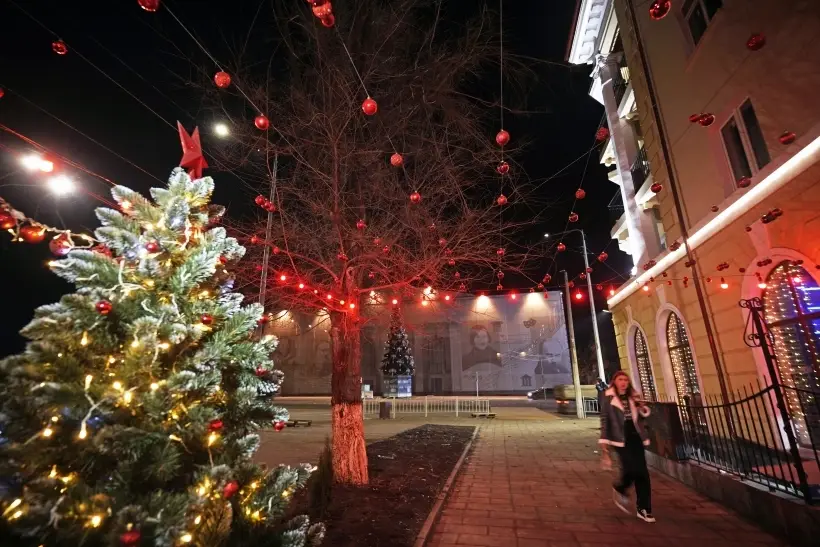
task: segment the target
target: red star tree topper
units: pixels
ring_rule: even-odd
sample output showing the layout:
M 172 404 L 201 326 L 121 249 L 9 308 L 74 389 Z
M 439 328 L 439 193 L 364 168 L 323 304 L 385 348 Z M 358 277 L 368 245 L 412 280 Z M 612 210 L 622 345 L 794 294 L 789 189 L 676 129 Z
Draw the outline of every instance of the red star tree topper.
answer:
M 180 122 L 178 122 L 178 129 L 180 137 L 183 155 L 179 165 L 187 170 L 190 176 L 194 179 L 202 178 L 203 173 L 203 169 L 207 168 L 208 164 L 203 155 L 198 127 L 193 130 L 192 134 L 189 135 Z
M 334 475 L 339 482 L 361 484 L 368 482 L 360 385 L 360 334 L 362 327 L 380 315 L 388 316 L 394 299 L 402 305 L 419 305 L 423 288 L 430 285 L 441 294 L 496 286 L 495 272 L 502 268 L 513 280 L 543 255 L 533 246 L 525 246 L 521 234 L 539 221 L 535 212 L 545 210 L 532 186 L 518 184 L 515 173 L 504 178 L 509 204 L 498 208 L 499 180 L 495 169 L 502 157 L 495 141 L 498 108 L 468 99 L 460 86 L 498 59 L 497 23 L 479 18 L 467 23 L 464 36 L 455 38 L 419 33 L 421 12 L 431 6 L 421 0 L 397 0 L 388 6 L 370 1 L 354 8 L 338 5 L 337 24 L 341 33 L 314 32 L 309 10 L 300 10 L 304 25 L 282 26 L 285 17 L 272 22 L 289 43 L 311 44 L 285 59 L 277 48 L 281 70 L 267 80 L 265 72 L 251 69 L 240 78 L 256 85 L 245 90 L 255 103 L 267 105 L 269 118 L 276 120 L 276 130 L 262 135 L 249 123 L 239 125 L 234 147 L 225 149 L 220 161 L 247 174 L 249 180 L 270 180 L 276 164 L 277 180 L 273 200 L 277 208 L 267 243 L 270 261 L 263 293 L 269 308 L 328 313 L 332 351 L 332 440 Z M 380 104 L 374 116 L 363 115 L 359 104 L 367 96 L 338 40 L 346 35 L 360 74 L 370 75 L 367 92 Z M 261 263 L 266 242 L 248 248 L 245 286 L 259 285 L 261 275 L 252 263 Z M 267 232 L 266 214 L 257 221 L 232 226 L 247 237 Z M 392 143 L 400 143 L 404 160 L 400 169 L 391 164 Z M 425 307 L 431 314 L 446 312 L 444 297 Z M 368 25 L 372 33 L 348 33 L 350 26 Z M 409 197 L 416 191 L 423 197 L 414 204 Z M 267 196 L 271 187 L 263 186 L 258 193 Z M 505 156 L 515 151 L 505 146 Z

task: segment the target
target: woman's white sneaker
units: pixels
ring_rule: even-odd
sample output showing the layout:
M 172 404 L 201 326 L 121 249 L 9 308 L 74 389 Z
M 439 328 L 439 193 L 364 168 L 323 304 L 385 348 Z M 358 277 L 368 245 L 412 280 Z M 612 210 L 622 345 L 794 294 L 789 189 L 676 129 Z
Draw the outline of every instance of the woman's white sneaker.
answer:
M 637 512 L 637 517 L 645 522 L 652 523 L 656 522 L 656 520 L 649 511 L 640 508 Z

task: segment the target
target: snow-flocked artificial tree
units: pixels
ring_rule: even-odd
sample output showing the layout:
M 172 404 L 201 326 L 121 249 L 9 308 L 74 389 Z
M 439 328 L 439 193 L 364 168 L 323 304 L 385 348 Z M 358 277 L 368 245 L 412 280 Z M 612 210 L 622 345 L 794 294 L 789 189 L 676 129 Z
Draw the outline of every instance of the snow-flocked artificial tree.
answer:
M 406 331 L 401 318 L 400 310 L 398 306 L 394 306 L 391 316 L 389 332 L 381 367 L 383 374 L 388 377 L 403 376 L 412 376 L 414 373 L 414 360 Z
M 287 419 L 287 411 L 258 398 L 259 372 L 271 371 L 270 355 L 277 341 L 273 337 L 255 340 L 253 332 L 264 310 L 257 304 L 242 306 L 243 295 L 232 292 L 232 269 L 246 251 L 220 227 L 213 227 L 225 210 L 209 204 L 214 182 L 209 177 L 193 180 L 181 169 L 175 169 L 166 188 L 151 190 L 153 202 L 122 185 L 111 191 L 121 210 L 97 209 L 102 226 L 94 233 L 98 246 L 71 249 L 63 259 L 50 262 L 51 270 L 78 288 L 55 304 L 40 307 L 22 334 L 30 340 L 23 353 L 0 361 L 0 476 L 6 483 L 1 495 L 0 545 L 129 545 L 133 546 L 316 545 L 321 539 L 323 528 L 302 516 L 283 524 L 280 520 L 293 493 L 305 483 L 310 467 L 266 469 L 251 460 L 260 443 L 259 430 Z

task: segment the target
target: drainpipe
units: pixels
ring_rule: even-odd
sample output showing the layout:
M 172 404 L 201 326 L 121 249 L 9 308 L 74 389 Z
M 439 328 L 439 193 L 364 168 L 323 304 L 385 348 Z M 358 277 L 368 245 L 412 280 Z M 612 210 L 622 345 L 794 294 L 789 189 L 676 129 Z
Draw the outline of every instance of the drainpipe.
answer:
M 688 243 L 689 236 L 679 192 L 675 173 L 672 167 L 672 157 L 668 140 L 655 89 L 647 56 L 642 39 L 641 33 L 632 0 L 625 2 L 633 30 L 637 47 L 640 57 L 651 105 L 658 129 L 659 140 L 666 163 L 668 179 L 681 231 L 682 238 L 687 258 L 691 266 L 693 283 L 696 290 L 699 305 L 711 352 L 715 365 L 724 404 L 730 402 L 727 385 L 708 310 L 702 285 L 699 278 L 699 269 Z M 731 419 L 727 422 L 733 433 L 733 423 Z

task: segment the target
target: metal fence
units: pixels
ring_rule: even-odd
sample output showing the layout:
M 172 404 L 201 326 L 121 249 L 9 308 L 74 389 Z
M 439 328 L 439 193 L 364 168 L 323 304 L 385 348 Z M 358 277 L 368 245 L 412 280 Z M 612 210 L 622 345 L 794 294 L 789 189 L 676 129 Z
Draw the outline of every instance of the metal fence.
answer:
M 724 403 L 716 397 L 704 397 L 694 405 L 688 401 L 677 405 L 684 435 L 684 445 L 677 448 L 682 457 L 736 476 L 743 480 L 763 485 L 769 489 L 802 498 L 809 503 L 820 501 L 820 481 L 815 474 L 820 468 L 820 393 L 777 384 L 739 391 L 731 401 Z M 815 470 L 811 479 L 806 470 Z M 798 401 L 799 412 L 792 401 Z
M 596 414 L 600 414 L 599 403 L 599 399 L 595 398 L 583 398 L 584 413 L 585 415 Z
M 455 416 L 475 414 L 486 414 L 490 412 L 490 400 L 471 397 L 429 397 L 425 396 L 402 399 L 397 398 L 383 399 L 363 399 L 363 409 L 365 418 L 377 417 L 380 413 L 381 403 L 390 403 L 391 418 L 400 415 L 422 415 L 426 417 L 432 414 L 451 414 Z

